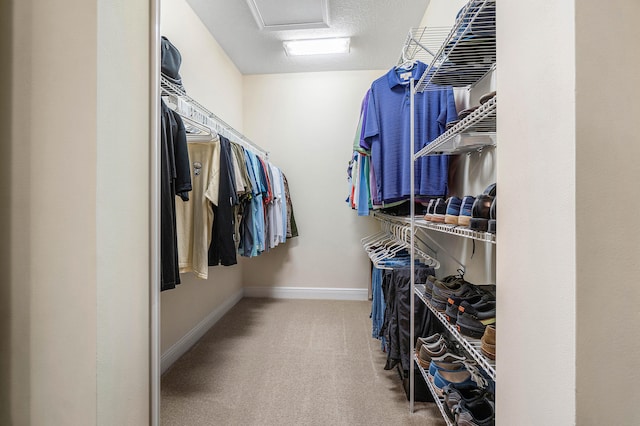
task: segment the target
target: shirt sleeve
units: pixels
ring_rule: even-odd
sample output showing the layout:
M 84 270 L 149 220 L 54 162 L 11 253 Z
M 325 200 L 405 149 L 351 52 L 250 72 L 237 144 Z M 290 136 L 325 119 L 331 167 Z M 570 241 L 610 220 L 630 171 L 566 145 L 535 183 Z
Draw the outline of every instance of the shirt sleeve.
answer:
M 379 126 L 376 112 L 377 108 L 375 94 L 372 90 L 369 95 L 363 118 L 362 140 L 361 147 L 370 151 L 372 144 L 372 137 L 379 135 Z
M 183 201 L 188 201 L 189 197 L 188 192 L 192 191 L 192 186 L 190 170 L 190 164 L 187 143 L 185 126 L 180 116 L 176 112 L 171 111 L 177 124 L 177 131 L 173 140 L 176 172 L 175 190 L 176 194 L 180 196 Z
M 218 204 L 220 181 L 220 141 L 219 139 L 213 142 L 214 147 L 211 159 L 211 171 L 209 177 L 209 181 L 205 193 L 206 198 L 210 200 L 212 204 L 217 206 Z
M 441 94 L 441 100 L 440 104 L 441 106 L 441 110 L 437 120 L 438 122 L 439 133 L 441 134 L 446 131 L 446 124 L 453 121 L 457 120 L 458 118 L 453 91 L 451 88 L 444 89 Z
M 243 176 L 241 172 L 241 165 L 237 155 L 236 150 L 232 144 L 232 150 L 231 152 L 234 165 L 234 177 L 236 186 L 237 194 L 241 194 L 245 193 L 246 189 L 245 182 Z

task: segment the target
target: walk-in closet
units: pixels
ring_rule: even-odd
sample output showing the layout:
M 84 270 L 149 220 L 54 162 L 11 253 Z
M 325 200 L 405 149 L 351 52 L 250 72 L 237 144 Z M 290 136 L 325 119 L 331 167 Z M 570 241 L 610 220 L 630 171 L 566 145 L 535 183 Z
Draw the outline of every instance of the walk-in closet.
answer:
M 629 219 L 640 206 L 636 192 L 640 146 L 636 143 L 640 61 L 639 2 L 629 1 L 408 0 L 400 2 L 351 0 L 57 0 L 9 0 L 0 2 L 0 50 L 2 54 L 0 120 L 5 137 L 1 147 L 0 269 L 6 276 L 0 290 L 0 425 L 95 425 L 355 425 L 508 426 L 639 425 L 640 409 L 636 396 L 640 292 L 635 283 L 640 232 Z

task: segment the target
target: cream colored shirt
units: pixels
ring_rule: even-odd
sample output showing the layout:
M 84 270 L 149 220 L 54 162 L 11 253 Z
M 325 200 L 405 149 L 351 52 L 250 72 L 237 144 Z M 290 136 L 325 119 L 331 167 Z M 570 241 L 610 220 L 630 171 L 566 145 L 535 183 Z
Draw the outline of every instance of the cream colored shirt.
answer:
M 212 142 L 189 142 L 188 146 L 192 185 L 190 200 L 186 202 L 176 198 L 176 216 L 178 247 L 178 254 L 180 273 L 192 272 L 199 278 L 208 279 L 208 250 L 211 240 L 211 234 L 214 217 L 213 210 L 213 204 L 217 205 L 218 200 L 220 173 L 220 141 L 217 136 Z

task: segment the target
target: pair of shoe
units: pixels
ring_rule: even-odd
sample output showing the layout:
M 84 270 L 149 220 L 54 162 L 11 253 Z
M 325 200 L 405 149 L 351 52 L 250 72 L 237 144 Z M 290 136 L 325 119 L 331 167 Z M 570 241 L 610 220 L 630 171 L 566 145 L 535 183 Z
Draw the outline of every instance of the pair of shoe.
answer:
M 481 350 L 484 355 L 493 360 L 495 360 L 496 354 L 496 328 L 495 324 L 487 326 L 483 335 L 481 339 Z
M 494 183 L 487 187 L 483 193 L 475 197 L 469 195 L 465 196 L 461 199 L 456 196 L 452 196 L 446 199 L 443 198 L 431 199 L 427 207 L 427 212 L 424 217 L 425 220 L 437 223 L 443 223 L 467 227 L 473 230 L 481 232 L 491 232 L 495 233 L 496 223 L 496 184 Z M 490 229 L 490 219 L 492 224 Z
M 443 371 L 450 372 L 466 370 L 465 363 L 467 358 L 452 351 L 449 351 L 440 356 L 432 358 L 428 368 L 428 377 L 433 382 L 433 378 L 438 371 Z
M 464 293 L 452 294 L 448 297 L 445 312 L 444 310 L 445 316 L 448 322 L 455 325 L 457 322 L 458 315 L 460 311 L 459 309 L 462 303 L 465 302 L 472 305 L 478 304 L 482 302 L 491 303 L 491 302 L 495 304 L 495 297 L 492 293 L 470 283 L 470 289 Z
M 440 333 L 436 333 L 432 335 L 425 337 L 418 337 L 416 341 L 415 352 L 416 350 L 416 355 L 418 355 L 420 351 L 420 350 L 423 345 L 432 346 L 437 343 L 438 343 L 442 340 L 444 340 L 444 335 L 443 337 Z
M 443 390 L 445 405 L 448 410 L 447 414 L 456 421 L 456 425 L 471 426 L 483 426 L 494 425 L 495 421 L 495 405 L 492 394 L 483 389 L 478 388 L 460 389 L 454 385 L 448 385 Z
M 455 361 L 463 366 L 461 368 L 453 370 L 433 368 L 433 383 L 436 393 L 443 397 L 443 390 L 446 386 L 451 385 L 455 386 L 458 389 L 471 389 L 479 387 L 486 387 L 487 382 L 478 369 L 476 364 L 472 361 L 465 359 Z
M 459 332 L 466 336 L 479 339 L 484 335 L 486 327 L 496 323 L 496 301 L 489 298 L 482 298 L 475 303 L 468 301 L 462 301 L 458 308 L 458 313 L 456 321 L 456 327 Z
M 418 337 L 416 344 L 416 353 L 418 362 L 423 368 L 428 369 L 430 365 L 432 358 L 438 358 L 450 351 L 450 343 L 445 337 L 437 333 L 428 337 Z
M 459 275 L 451 275 L 439 280 L 434 277 L 436 276 L 428 276 L 425 287 L 425 296 L 437 310 L 444 312 L 446 307 L 447 300 L 450 295 L 455 292 L 464 292 L 466 288 L 470 283 L 466 282 L 461 274 Z
M 431 301 L 433 297 L 433 289 L 437 281 L 442 285 L 442 283 L 451 283 L 460 280 L 462 277 L 462 275 L 451 275 L 439 280 L 433 275 L 429 275 L 425 283 L 425 293 L 424 291 L 425 298 Z
M 426 280 L 425 283 L 425 290 L 424 294 L 426 299 L 430 300 L 432 299 L 432 295 L 433 287 L 437 279 L 434 275 L 429 275 Z
M 433 199 L 428 203 L 427 212 L 424 217 L 427 221 L 439 223 L 443 223 L 455 225 L 468 226 L 471 219 L 472 206 L 474 202 L 475 198 L 470 196 L 465 196 L 462 200 L 454 195 L 446 199 L 442 198 Z
M 444 198 L 438 198 L 430 200 L 430 201 L 427 207 L 427 211 L 424 217 L 426 220 L 438 223 L 444 223 L 447 210 L 447 206 L 449 199 L 445 200 Z
M 493 226 L 495 234 L 496 204 L 496 185 L 495 183 L 488 186 L 483 193 L 477 196 L 472 207 L 472 216 L 468 227 L 472 230 L 480 232 L 489 232 L 489 220 L 494 219 Z
M 473 388 L 460 389 L 454 384 L 446 385 L 442 390 L 445 404 L 446 412 L 451 419 L 454 419 L 457 408 L 461 403 L 470 404 L 481 399 L 488 399 L 493 401 L 493 395 L 485 389 L 477 387 Z

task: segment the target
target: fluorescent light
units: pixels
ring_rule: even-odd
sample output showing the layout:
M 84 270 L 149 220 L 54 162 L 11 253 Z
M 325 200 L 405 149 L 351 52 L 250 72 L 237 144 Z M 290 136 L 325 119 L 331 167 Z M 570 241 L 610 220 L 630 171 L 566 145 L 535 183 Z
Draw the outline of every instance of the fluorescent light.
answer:
M 350 43 L 350 38 L 337 38 L 317 39 L 297 40 L 283 41 L 283 45 L 287 56 L 302 55 L 333 54 L 338 53 L 349 53 Z

